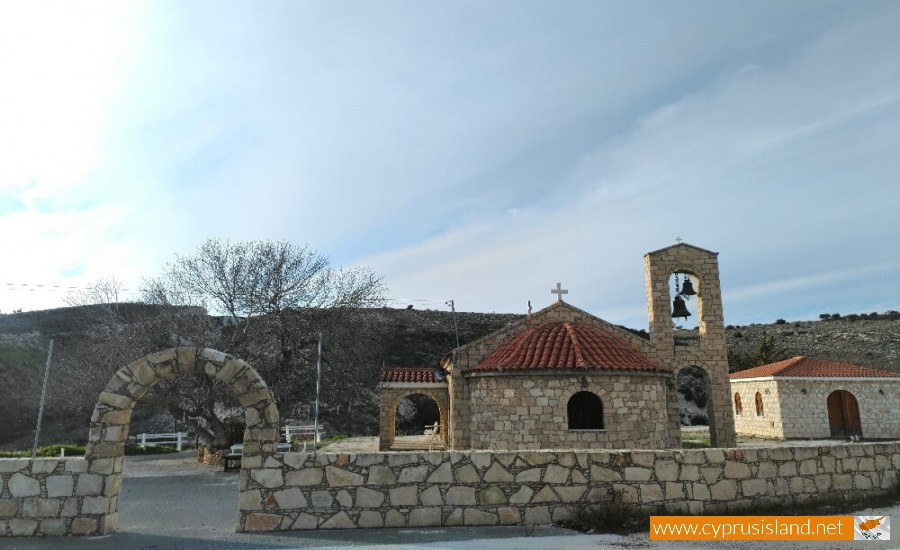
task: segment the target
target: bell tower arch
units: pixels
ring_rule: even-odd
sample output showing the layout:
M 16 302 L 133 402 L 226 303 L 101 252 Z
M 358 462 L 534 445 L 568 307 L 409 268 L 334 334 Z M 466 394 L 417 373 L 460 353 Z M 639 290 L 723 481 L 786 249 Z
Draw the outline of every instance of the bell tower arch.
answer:
M 653 350 L 659 362 L 670 367 L 677 373 L 680 369 L 690 366 L 702 369 L 707 375 L 709 390 L 707 408 L 712 446 L 718 447 L 735 447 L 736 443 L 733 414 L 730 399 L 730 385 L 717 253 L 684 243 L 671 246 L 644 255 L 650 338 Z M 675 333 L 672 320 L 672 306 L 675 296 L 670 295 L 669 278 L 676 273 L 687 275 L 694 284 L 700 340 L 697 346 L 676 346 Z

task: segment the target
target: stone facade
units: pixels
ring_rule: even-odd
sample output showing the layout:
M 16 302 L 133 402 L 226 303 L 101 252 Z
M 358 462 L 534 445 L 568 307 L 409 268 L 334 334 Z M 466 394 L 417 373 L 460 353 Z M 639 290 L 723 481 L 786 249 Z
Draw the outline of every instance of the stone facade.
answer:
M 648 341 L 564 302 L 558 303 L 458 349 L 454 360 L 444 365 L 449 374 L 450 412 L 450 444 L 453 449 L 507 448 L 511 449 L 562 448 L 625 448 L 628 442 L 635 442 L 636 448 L 678 448 L 681 444 L 676 391 L 671 373 L 660 373 L 653 375 L 592 370 L 547 373 L 531 372 L 515 375 L 504 373 L 467 374 L 466 369 L 477 365 L 512 335 L 531 327 L 550 322 L 570 322 L 596 325 L 616 334 L 653 361 L 656 357 Z M 600 397 L 609 416 L 606 430 L 569 432 L 566 423 L 566 404 L 573 393 L 584 390 L 591 391 Z M 629 404 L 643 403 L 650 412 L 626 410 Z M 655 423 L 650 430 L 638 420 L 648 415 Z M 646 400 L 652 393 L 657 401 L 651 404 Z M 582 387 L 582 378 L 588 381 L 587 387 Z
M 553 376 L 517 375 L 472 377 L 469 382 L 470 401 L 474 404 L 470 419 L 470 444 L 473 449 L 584 449 L 591 448 L 640 449 L 670 448 L 678 445 L 669 439 L 665 378 L 661 376 L 615 375 L 594 371 L 588 375 Z M 574 393 L 587 390 L 599 396 L 603 404 L 604 430 L 568 430 L 567 403 Z
M 571 518 L 576 509 L 604 501 L 612 491 L 618 491 L 645 511 L 675 514 L 711 514 L 736 511 L 759 504 L 788 506 L 841 494 L 863 496 L 895 490 L 900 466 L 900 442 L 807 447 L 618 451 L 493 452 L 489 451 L 338 454 L 291 454 L 250 457 L 255 465 L 241 469 L 239 507 L 241 517 L 239 530 L 254 531 L 472 525 L 540 525 Z M 122 458 L 69 459 L 0 459 L 0 536 L 67 535 L 92 535 L 113 530 L 121 479 Z
M 10 459 L 0 459 L 0 536 L 30 536 L 91 535 L 115 529 L 115 514 L 122 477 L 112 475 L 122 470 L 123 457 L 91 460 L 70 457 L 66 458 Z
M 409 383 L 396 383 L 388 385 L 383 385 L 380 389 L 380 427 L 379 450 L 388 451 L 394 442 L 397 409 L 401 400 L 410 395 L 421 394 L 431 397 L 438 404 L 439 414 L 439 425 L 443 428 L 438 436 L 446 446 L 448 439 L 446 428 L 449 424 L 449 418 L 450 410 L 447 384 Z
M 686 244 L 678 244 L 645 255 L 645 275 L 650 325 L 651 347 L 654 360 L 676 371 L 690 366 L 699 368 L 704 374 L 707 385 L 708 402 L 707 407 L 711 439 L 715 447 L 732 447 L 736 445 L 736 440 L 731 401 L 726 342 L 717 253 L 712 252 Z M 676 273 L 690 274 L 696 293 L 697 312 L 700 340 L 697 346 L 677 346 L 671 314 L 673 297 L 669 287 L 670 277 Z
M 787 506 L 832 497 L 837 492 L 847 495 L 881 494 L 895 489 L 900 465 L 900 444 L 893 442 L 811 447 L 634 451 L 470 451 L 345 454 L 290 454 L 270 459 L 266 472 L 242 472 L 240 506 L 245 530 L 250 531 L 474 525 L 540 525 L 571 518 L 575 510 L 603 501 L 615 490 L 645 511 L 673 514 L 711 514 L 733 512 L 762 504 Z
M 900 379 L 832 378 L 772 378 L 768 379 L 731 380 L 732 404 L 734 408 L 734 393 L 741 394 L 742 414 L 735 413 L 735 426 L 738 433 L 780 439 L 803 438 L 827 438 L 831 436 L 827 404 L 828 395 L 837 390 L 849 391 L 856 399 L 858 404 L 863 439 L 900 439 Z M 757 417 L 754 398 L 756 392 L 760 392 L 764 406 L 763 415 Z
M 732 407 L 734 411 L 735 429 L 738 434 L 755 436 L 774 439 L 786 439 L 782 418 L 781 401 L 779 397 L 777 384 L 773 381 L 768 381 L 750 381 L 737 383 L 733 380 L 731 384 L 732 394 Z M 756 394 L 759 393 L 762 403 L 762 414 L 757 413 Z M 739 394 L 741 403 L 741 412 L 737 411 L 735 403 L 735 394 Z M 827 430 L 827 411 L 825 411 L 824 419 Z

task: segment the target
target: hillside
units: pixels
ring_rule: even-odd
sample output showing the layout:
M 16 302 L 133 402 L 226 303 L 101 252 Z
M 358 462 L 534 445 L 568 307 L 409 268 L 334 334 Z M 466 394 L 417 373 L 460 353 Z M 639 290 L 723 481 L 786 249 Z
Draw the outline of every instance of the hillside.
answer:
M 156 331 L 155 339 L 150 339 L 146 352 L 183 342 L 178 333 L 185 318 L 208 326 L 209 331 L 222 332 L 222 322 L 195 308 L 175 308 L 134 304 L 119 304 L 0 315 L 0 418 L 0 447 L 27 447 L 32 442 L 47 346 L 51 336 L 55 342 L 48 401 L 41 442 L 84 441 L 91 407 L 103 383 L 76 381 L 81 364 L 73 362 L 92 341 L 94 347 L 127 331 Z M 839 319 L 732 326 L 727 327 L 727 341 L 730 353 L 753 355 L 764 336 L 771 336 L 783 356 L 803 355 L 846 361 L 870 367 L 900 370 L 900 315 L 866 316 L 848 315 Z M 332 346 L 359 347 L 351 355 L 365 358 L 345 375 L 360 380 L 374 380 L 382 367 L 436 367 L 441 357 L 456 345 L 453 315 L 447 311 L 384 308 L 366 311 L 365 320 L 341 339 L 335 339 Z M 345 387 L 334 387 L 323 393 L 322 418 L 331 433 L 374 434 L 377 428 L 378 402 L 374 382 Z M 467 343 L 522 317 L 518 314 L 460 313 L 456 317 L 460 343 Z M 131 431 L 172 429 L 175 419 L 157 410 L 145 410 L 138 404 Z M 313 396 L 293 396 L 279 405 L 285 418 L 296 416 L 305 422 Z M 111 369 L 138 357 L 122 355 L 110 345 Z M 105 323 L 112 307 L 121 323 L 114 331 Z M 686 421 L 703 414 L 702 409 L 691 406 Z M 71 393 L 81 393 L 82 403 L 75 405 Z M 356 339 L 354 330 L 369 336 Z M 168 324 L 160 325 L 159 319 L 165 318 Z
M 777 346 L 784 349 L 788 356 L 801 355 L 852 363 L 869 367 L 900 371 L 900 316 L 887 315 L 881 319 L 865 319 L 850 315 L 840 319 L 749 325 L 729 328 L 726 332 L 728 349 L 734 353 L 752 353 L 758 346 L 763 334 L 773 336 Z

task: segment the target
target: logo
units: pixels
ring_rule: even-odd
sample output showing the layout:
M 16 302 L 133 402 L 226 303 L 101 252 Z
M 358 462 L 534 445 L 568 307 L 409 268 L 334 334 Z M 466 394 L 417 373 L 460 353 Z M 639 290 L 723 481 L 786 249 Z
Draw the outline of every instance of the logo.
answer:
M 890 516 L 854 516 L 854 540 L 890 540 Z

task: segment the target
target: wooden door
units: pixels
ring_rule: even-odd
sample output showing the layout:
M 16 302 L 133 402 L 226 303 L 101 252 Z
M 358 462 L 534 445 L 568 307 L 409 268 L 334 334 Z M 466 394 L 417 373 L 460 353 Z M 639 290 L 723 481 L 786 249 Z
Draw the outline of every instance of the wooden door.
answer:
M 827 399 L 827 403 L 829 422 L 832 437 L 849 437 L 855 435 L 861 435 L 861 424 L 858 403 L 855 397 L 849 392 L 842 390 L 838 390 L 831 393 Z

